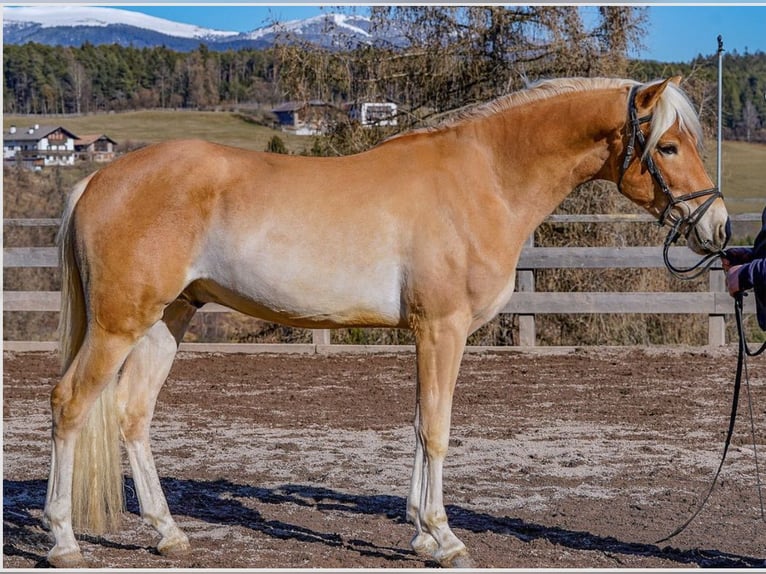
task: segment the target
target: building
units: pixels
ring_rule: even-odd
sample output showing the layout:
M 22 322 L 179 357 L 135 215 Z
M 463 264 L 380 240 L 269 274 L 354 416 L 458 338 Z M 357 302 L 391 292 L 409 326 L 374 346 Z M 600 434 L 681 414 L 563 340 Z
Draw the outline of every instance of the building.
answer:
M 324 133 L 331 122 L 335 121 L 341 112 L 334 106 L 321 100 L 312 100 L 305 102 L 287 102 L 276 107 L 271 110 L 276 116 L 282 130 L 292 132 L 298 135 L 316 135 Z
M 3 157 L 5 162 L 16 162 L 26 167 L 39 169 L 48 166 L 70 166 L 74 165 L 76 157 L 75 145 L 76 135 L 61 126 L 36 124 L 22 131 L 13 125 L 3 135 Z
M 351 120 L 357 121 L 363 126 L 396 126 L 398 109 L 397 104 L 388 102 L 365 102 L 351 104 L 348 109 L 348 113 Z
M 79 158 L 87 161 L 102 162 L 107 162 L 112 161 L 115 157 L 115 150 L 116 142 L 104 134 L 90 134 L 84 135 L 77 138 L 74 143 L 75 150 Z

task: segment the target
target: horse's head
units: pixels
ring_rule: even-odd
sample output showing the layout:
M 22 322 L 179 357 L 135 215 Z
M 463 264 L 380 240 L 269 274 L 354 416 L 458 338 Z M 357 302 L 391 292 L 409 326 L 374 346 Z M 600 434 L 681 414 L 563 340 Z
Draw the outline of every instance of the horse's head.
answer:
M 711 180 L 704 167 L 700 155 L 703 139 L 701 126 L 693 107 L 678 86 L 680 78 L 672 78 L 668 80 L 632 87 L 627 104 L 627 117 L 623 137 L 623 153 L 618 185 L 622 193 L 658 217 L 660 225 L 671 224 L 668 242 L 673 242 L 682 234 L 686 237 L 688 246 L 699 255 L 720 252 L 728 241 L 730 233 L 729 217 L 720 192 Z

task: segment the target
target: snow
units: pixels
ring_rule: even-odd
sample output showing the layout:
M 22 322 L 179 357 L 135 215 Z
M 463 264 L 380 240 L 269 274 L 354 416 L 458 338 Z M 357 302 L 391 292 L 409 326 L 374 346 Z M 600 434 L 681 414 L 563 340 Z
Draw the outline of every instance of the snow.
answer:
M 83 26 L 102 27 L 121 24 L 150 30 L 177 37 L 190 38 L 222 38 L 238 35 L 238 32 L 214 30 L 176 22 L 139 13 L 111 8 L 80 6 L 47 6 L 35 7 L 3 7 L 3 19 L 4 25 L 14 25 L 18 26 L 31 23 L 38 24 L 45 28 L 65 26 Z
M 367 20 L 358 16 L 353 17 L 349 17 L 345 15 L 341 14 L 330 14 L 337 26 L 348 29 L 352 32 L 358 34 L 369 37 L 371 36 L 368 32 L 352 24 L 350 20 L 359 20 L 361 19 L 367 21 Z
M 252 40 L 262 38 L 271 34 L 290 33 L 298 35 L 302 34 L 304 30 L 312 26 L 323 26 L 327 23 L 331 23 L 340 28 L 346 29 L 353 34 L 357 34 L 366 37 L 370 37 L 369 33 L 360 27 L 353 25 L 352 20 L 364 20 L 364 18 L 357 16 L 352 17 L 342 14 L 330 13 L 332 14 L 323 14 L 305 19 L 285 21 L 274 25 L 257 29 L 247 34 L 246 37 Z

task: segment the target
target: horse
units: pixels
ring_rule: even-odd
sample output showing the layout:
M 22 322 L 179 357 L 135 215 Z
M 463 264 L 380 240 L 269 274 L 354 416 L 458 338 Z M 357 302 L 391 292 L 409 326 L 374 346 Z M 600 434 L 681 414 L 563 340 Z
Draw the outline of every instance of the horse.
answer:
M 416 342 L 415 453 L 405 515 L 415 528 L 410 545 L 417 554 L 447 567 L 470 566 L 473 562 L 464 543 L 450 530 L 443 500 L 443 465 L 448 448 L 453 394 L 467 336 L 494 317 L 513 295 L 517 263 L 525 240 L 577 185 L 597 179 L 616 183 L 621 193 L 687 238 L 687 246 L 700 255 L 719 252 L 728 241 L 728 216 L 722 197 L 705 170 L 700 156 L 703 138 L 699 120 L 677 77 L 648 83 L 612 78 L 568 78 L 543 81 L 481 105 L 435 127 L 417 129 L 391 138 L 365 152 L 338 158 L 298 157 L 251 151 L 195 140 L 161 142 L 127 154 L 76 184 L 65 207 L 58 239 L 62 269 L 61 348 L 63 376 L 51 391 L 52 453 L 44 520 L 56 540 L 46 559 L 55 567 L 78 567 L 84 563 L 73 528 L 98 532 L 118 526 L 123 505 L 120 437 L 127 451 L 142 518 L 161 536 L 156 549 L 165 556 L 189 550 L 189 540 L 171 517 L 151 451 L 149 436 L 155 402 L 195 310 L 211 301 L 261 319 L 303 328 L 376 327 L 411 329 Z

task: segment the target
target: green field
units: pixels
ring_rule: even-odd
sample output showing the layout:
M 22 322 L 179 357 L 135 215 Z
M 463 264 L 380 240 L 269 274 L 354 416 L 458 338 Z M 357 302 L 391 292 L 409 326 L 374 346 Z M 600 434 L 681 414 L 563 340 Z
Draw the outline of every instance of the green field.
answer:
M 25 116 L 3 115 L 3 129 L 7 131 L 12 124 L 23 130 L 35 123 L 49 125 L 53 124 L 60 125 L 78 135 L 99 133 L 107 135 L 120 144 L 132 143 L 150 143 L 179 138 L 196 138 L 261 151 L 265 149 L 268 141 L 275 135 L 279 136 L 291 152 L 299 153 L 311 148 L 314 139 L 310 137 L 297 136 L 250 123 L 229 112 L 171 111 L 155 110 L 78 116 Z
M 722 188 L 730 213 L 761 212 L 766 204 L 766 145 L 760 144 L 750 144 L 745 142 L 725 141 L 723 145 L 722 163 L 723 167 Z M 714 168 L 710 171 L 715 174 Z
M 62 125 L 76 134 L 104 133 L 119 143 L 149 143 L 178 138 L 197 138 L 257 150 L 264 150 L 268 141 L 276 134 L 281 138 L 292 153 L 302 153 L 312 148 L 313 137 L 297 136 L 247 122 L 231 112 L 163 111 L 158 110 L 78 116 L 24 116 L 4 115 L 3 127 L 6 131 L 12 123 L 22 130 L 34 123 Z M 741 213 L 760 212 L 766 203 L 766 145 L 741 142 L 725 141 L 723 149 L 723 189 L 730 212 L 736 214 Z M 715 174 L 716 153 L 714 141 L 707 146 L 706 163 L 711 174 Z

